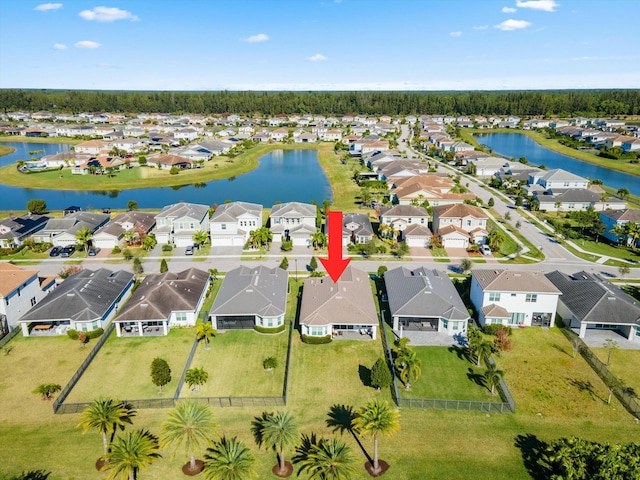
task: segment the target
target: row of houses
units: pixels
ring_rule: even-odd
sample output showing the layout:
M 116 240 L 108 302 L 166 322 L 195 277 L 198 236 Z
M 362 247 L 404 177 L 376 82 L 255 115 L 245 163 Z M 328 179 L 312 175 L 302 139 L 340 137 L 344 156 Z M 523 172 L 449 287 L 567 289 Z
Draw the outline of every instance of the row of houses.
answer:
M 166 336 L 172 327 L 194 326 L 203 304 L 211 279 L 209 273 L 196 268 L 146 276 L 132 294 L 134 276 L 129 272 L 104 269 L 80 271 L 57 286 L 53 278 L 41 278 L 34 272 L 3 263 L 0 290 L 3 299 L 1 315 L 8 317 L 10 326 L 20 325 L 23 335 L 63 335 L 70 329 L 86 332 L 105 327 L 113 320 L 118 336 Z M 556 271 L 548 273 L 529 271 L 474 269 L 471 273 L 470 299 L 476 310 L 480 326 L 497 324 L 523 328 L 531 326 L 553 327 L 557 314 L 583 338 L 592 330 L 614 330 L 630 341 L 640 341 L 640 305 L 620 289 L 597 275 L 581 272 L 569 275 Z M 444 273 L 424 267 L 415 268 L 399 267 L 385 272 L 384 281 L 393 330 L 399 337 L 415 332 L 452 336 L 466 333 L 471 317 L 450 278 Z M 327 277 L 312 277 L 305 279 L 299 313 L 300 333 L 310 337 L 376 339 L 380 322 L 375 306 L 376 301 L 368 274 L 350 265 L 336 283 Z M 219 331 L 259 327 L 276 329 L 284 325 L 288 291 L 288 273 L 279 268 L 241 266 L 227 273 L 209 314 L 212 325 Z

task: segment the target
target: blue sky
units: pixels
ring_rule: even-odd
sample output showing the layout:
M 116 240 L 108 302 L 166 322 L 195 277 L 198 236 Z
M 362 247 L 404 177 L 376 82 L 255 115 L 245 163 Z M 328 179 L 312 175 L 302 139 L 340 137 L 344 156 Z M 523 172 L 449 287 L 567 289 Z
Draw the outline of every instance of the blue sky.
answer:
M 1 0 L 0 5 L 0 88 L 132 89 L 137 90 L 401 90 L 544 89 L 557 88 L 640 88 L 640 56 L 637 31 L 640 14 L 640 0 L 281 0 L 80 1 L 56 0 L 47 3 L 29 0 Z

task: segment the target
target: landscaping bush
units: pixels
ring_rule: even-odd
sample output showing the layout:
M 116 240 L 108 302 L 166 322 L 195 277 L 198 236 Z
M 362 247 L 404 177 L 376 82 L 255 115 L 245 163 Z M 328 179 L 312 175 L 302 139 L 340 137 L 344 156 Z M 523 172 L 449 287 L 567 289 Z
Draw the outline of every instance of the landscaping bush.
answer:
M 332 340 L 331 335 L 328 335 L 321 337 L 312 336 L 304 335 L 304 333 L 301 337 L 302 341 L 307 344 L 326 344 L 331 343 Z
M 281 250 L 284 251 L 291 251 L 293 247 L 293 242 L 289 240 L 290 241 L 283 241 L 281 244 Z
M 115 246 L 112 250 L 112 254 L 120 254 L 121 252 L 121 248 L 119 246 Z
M 172 168 L 171 166 L 170 173 L 171 175 L 175 175 L 179 174 L 180 170 L 178 167 L 173 166 Z
M 283 325 L 276 327 L 264 327 L 256 325 L 252 328 L 256 331 L 263 334 L 276 334 L 281 332 L 285 330 L 286 326 L 287 325 Z
M 93 339 L 98 338 L 104 334 L 104 329 L 100 327 L 94 330 L 87 332 L 86 332 L 88 340 L 89 339 Z
M 41 243 L 37 243 L 32 246 L 32 251 L 38 253 L 44 253 L 52 247 L 52 244 L 48 242 L 43 242 Z
M 491 335 L 497 335 L 499 331 L 505 331 L 507 336 L 510 336 L 512 332 L 512 327 L 504 325 L 498 324 L 489 324 L 491 325 L 486 325 L 482 330 L 484 334 Z
M 267 357 L 263 362 L 263 368 L 266 370 L 270 370 L 274 369 L 278 366 L 278 362 L 276 358 L 274 357 Z
M 509 351 L 513 349 L 513 343 L 509 335 L 505 329 L 498 329 L 496 335 L 496 339 L 494 339 L 493 348 L 499 353 L 505 351 Z
M 171 252 L 173 249 L 172 245 L 168 244 L 164 244 L 162 247 L 162 251 L 165 252 Z
M 67 329 L 67 334 L 71 340 L 78 340 L 79 336 L 79 332 L 77 330 L 73 329 L 69 329 L 68 331 Z

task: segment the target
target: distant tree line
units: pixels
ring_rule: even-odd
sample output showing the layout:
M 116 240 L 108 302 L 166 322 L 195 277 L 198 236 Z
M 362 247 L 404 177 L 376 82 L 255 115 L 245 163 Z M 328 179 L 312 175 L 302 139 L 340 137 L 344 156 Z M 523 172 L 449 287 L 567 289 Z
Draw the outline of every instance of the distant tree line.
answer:
M 122 113 L 151 112 L 212 114 L 233 113 L 246 115 L 307 114 L 339 115 L 349 113 L 402 115 L 415 114 L 554 116 L 568 117 L 578 115 L 589 116 L 640 115 L 640 89 L 596 90 L 438 92 L 376 91 L 330 92 L 325 91 L 303 92 L 218 91 L 195 92 L 48 90 L 30 90 L 0 89 L 0 109 L 5 112 L 18 110 L 78 113 L 88 111 L 100 111 Z

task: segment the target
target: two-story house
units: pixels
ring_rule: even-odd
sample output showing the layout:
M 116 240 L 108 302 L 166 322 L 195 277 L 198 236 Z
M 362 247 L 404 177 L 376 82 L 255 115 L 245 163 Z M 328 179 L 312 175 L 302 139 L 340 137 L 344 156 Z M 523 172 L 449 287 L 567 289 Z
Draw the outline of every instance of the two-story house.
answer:
M 273 206 L 270 214 L 270 229 L 273 235 L 273 242 L 277 243 L 285 241 L 292 241 L 294 245 L 308 246 L 311 242 L 311 237 L 317 230 L 316 225 L 317 213 L 317 209 L 316 205 L 306 204 L 298 202 L 288 202 L 281 204 L 277 204 Z
M 395 205 L 380 208 L 380 231 L 389 233 L 400 241 L 406 241 L 408 246 L 425 246 L 425 235 L 429 238 L 431 233 L 428 227 L 429 219 L 429 213 L 422 207 L 410 205 Z
M 433 206 L 433 231 L 441 237 L 444 248 L 468 248 L 470 243 L 481 244 L 486 243 L 488 233 L 487 228 L 488 217 L 480 208 L 462 203 L 460 204 Z
M 195 233 L 199 231 L 209 231 L 209 208 L 205 205 L 180 202 L 176 204 L 166 206 L 156 216 L 156 228 L 155 233 L 158 244 L 165 244 L 174 243 L 176 246 L 183 247 L 195 244 L 193 238 Z
M 640 209 L 622 209 L 618 210 L 607 210 L 600 213 L 600 221 L 606 226 L 603 234 L 606 238 L 615 243 L 623 243 L 630 246 L 634 240 L 632 237 L 628 236 L 622 238 L 617 235 L 614 230 L 617 227 L 622 227 L 628 223 L 640 223 Z
M 210 221 L 210 233 L 212 246 L 244 246 L 249 238 L 250 232 L 259 228 L 262 226 L 262 205 L 244 202 L 233 202 L 218 206 Z
M 515 326 L 541 326 L 550 327 L 554 326 L 558 300 L 561 292 L 542 272 L 489 269 L 473 269 L 472 274 L 470 299 L 478 312 L 478 319 L 481 325 L 500 324 Z

